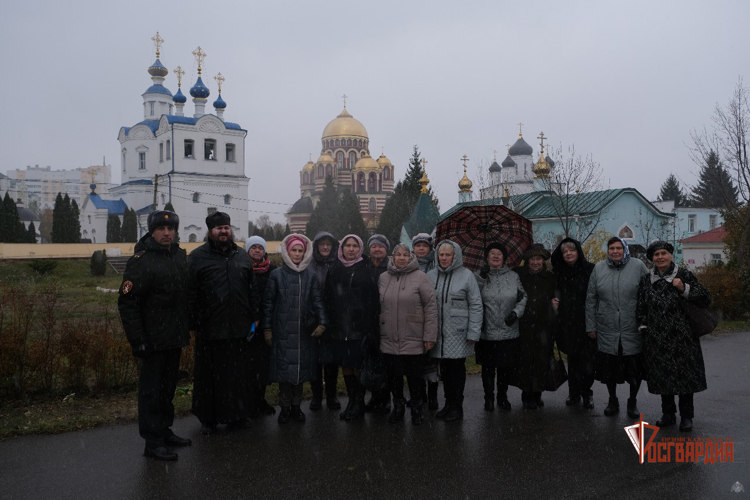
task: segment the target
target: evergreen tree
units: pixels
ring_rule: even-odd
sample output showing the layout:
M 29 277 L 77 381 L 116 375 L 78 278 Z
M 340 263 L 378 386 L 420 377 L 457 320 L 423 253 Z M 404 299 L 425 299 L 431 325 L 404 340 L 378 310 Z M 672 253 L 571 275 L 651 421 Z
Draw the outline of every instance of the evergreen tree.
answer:
M 279 241 L 283 240 L 284 236 L 284 227 L 283 225 L 279 223 L 275 223 L 273 226 L 274 237 L 274 241 Z
M 76 201 L 72 199 L 71 203 L 69 225 L 69 232 L 70 243 L 80 243 L 81 237 L 80 210 L 78 205 Z
M 284 230 L 283 236 L 285 237 L 292 233 L 291 232 L 289 224 L 287 223 L 284 229 Z
M 412 157 L 410 158 L 404 180 L 404 192 L 407 193 L 409 203 L 412 208 L 415 205 L 421 193 L 421 185 L 419 181 L 424 174 L 424 169 L 422 165 L 421 155 L 416 144 L 414 145 Z M 439 202 L 430 185 L 428 191 L 436 207 L 439 207 Z
M 36 230 L 34 222 L 32 221 L 29 226 L 26 235 L 26 242 L 29 243 L 36 243 Z
M 121 229 L 121 242 L 137 242 L 137 216 L 133 208 L 127 208 L 123 217 Z
M 660 201 L 674 201 L 675 207 L 685 206 L 688 200 L 686 195 L 682 189 L 677 178 L 671 172 L 670 174 L 661 187 L 659 198 Z
M 117 215 L 113 214 L 109 214 L 107 222 L 107 243 L 118 243 L 122 242 L 121 229 L 120 219 Z
M 339 195 L 334 187 L 332 177 L 327 175 L 324 187 L 318 202 L 313 211 L 306 227 L 305 234 L 312 240 L 318 232 L 323 231 L 329 232 L 338 238 L 344 235 L 337 232 L 337 221 L 340 213 L 339 208 Z
M 9 228 L 8 219 L 6 216 L 5 209 L 4 201 L 0 201 L 0 243 L 8 242 L 7 240 L 9 233 L 8 226 Z M 6 191 L 6 197 L 8 194 Z
M 24 243 L 26 238 L 25 229 L 20 221 L 20 217 L 17 208 L 16 204 L 9 195 L 7 191 L 2 202 L 3 207 L 2 216 L 4 223 L 2 228 L 2 238 L 5 243 Z
M 738 201 L 738 192 L 729 174 L 721 162 L 718 155 L 715 151 L 710 150 L 700 171 L 699 176 L 698 184 L 692 188 L 690 196 L 693 206 L 704 208 L 726 209 L 737 205 Z
M 336 220 L 337 224 L 337 232 L 331 233 L 342 237 L 348 234 L 357 234 L 366 243 L 368 235 L 368 231 L 360 211 L 360 202 L 356 195 L 347 189 L 341 194 L 339 209 L 339 215 Z
M 379 221 L 376 232 L 385 235 L 393 246 L 400 241 L 400 237 L 403 224 L 410 216 L 414 205 L 409 205 L 410 197 L 405 194 L 405 190 L 402 180 L 396 184 L 393 195 L 388 199 L 380 215 Z
M 48 208 L 44 208 L 41 213 L 40 217 L 40 221 L 39 232 L 44 242 L 52 242 L 53 209 Z
M 51 237 L 52 235 L 52 243 L 65 243 L 65 233 L 66 213 L 64 199 L 61 193 L 58 191 L 55 202 L 53 211 Z

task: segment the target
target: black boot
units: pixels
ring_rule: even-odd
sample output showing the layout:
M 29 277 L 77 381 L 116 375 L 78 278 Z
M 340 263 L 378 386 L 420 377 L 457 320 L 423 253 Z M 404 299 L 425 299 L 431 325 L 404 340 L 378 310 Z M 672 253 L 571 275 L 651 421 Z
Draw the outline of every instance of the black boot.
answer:
M 143 456 L 144 456 L 156 459 L 162 461 L 170 461 L 177 460 L 178 456 L 175 452 L 171 452 L 165 446 L 150 447 L 147 445 L 145 446 Z
M 583 408 L 588 409 L 593 409 L 594 407 L 593 396 L 594 395 L 590 394 L 588 395 L 584 395 L 583 398 L 583 405 L 582 403 Z
M 291 416 L 291 409 L 288 407 L 282 407 L 278 417 L 278 423 L 281 424 L 285 424 L 289 423 Z
M 339 415 L 342 420 L 347 420 L 350 413 L 355 404 L 356 394 L 356 388 L 358 384 L 357 377 L 354 375 L 345 375 L 344 379 L 347 391 L 348 398 L 348 402 L 346 407 L 344 411 Z
M 444 421 L 449 422 L 460 420 L 463 418 L 463 409 L 461 404 L 455 403 L 450 406 L 450 407 L 444 418 Z
M 640 414 L 639 410 L 637 406 L 637 398 L 629 398 L 627 402 L 627 414 L 629 418 L 635 419 L 640 418 Z
M 413 425 L 421 425 L 423 422 L 422 405 L 422 401 L 416 401 L 412 400 L 411 415 Z
M 507 397 L 508 384 L 500 379 L 501 376 L 499 372 L 498 377 L 498 381 L 497 406 L 502 409 L 506 411 L 511 411 L 511 405 Z
M 341 404 L 337 397 L 338 371 L 338 366 L 332 365 L 324 365 L 324 376 L 326 399 L 326 405 L 329 410 L 336 410 L 341 408 Z
M 388 423 L 395 423 L 403 421 L 405 413 L 405 401 L 402 399 L 394 399 L 393 405 L 393 409 L 388 419 Z
M 365 413 L 365 389 L 359 382 L 358 378 L 352 374 L 354 386 L 354 403 L 344 420 L 349 421 L 363 418 Z
M 680 432 L 691 432 L 693 427 L 693 418 L 689 417 L 681 417 L 679 428 Z
M 427 382 L 428 407 L 429 410 L 435 410 L 439 408 L 438 399 L 438 382 Z
M 655 422 L 658 427 L 666 427 L 674 425 L 676 422 L 676 415 L 673 413 L 664 413 L 660 419 Z
M 566 406 L 573 406 L 577 404 L 580 400 L 581 399 L 580 395 L 570 393 L 565 402 Z
M 494 401 L 494 392 L 495 376 L 496 372 L 494 368 L 490 368 L 483 366 L 481 373 L 482 381 L 484 392 L 484 397 L 485 401 Z
M 608 416 L 612 416 L 619 412 L 619 401 L 617 397 L 610 396 L 608 404 L 604 411 L 604 415 Z

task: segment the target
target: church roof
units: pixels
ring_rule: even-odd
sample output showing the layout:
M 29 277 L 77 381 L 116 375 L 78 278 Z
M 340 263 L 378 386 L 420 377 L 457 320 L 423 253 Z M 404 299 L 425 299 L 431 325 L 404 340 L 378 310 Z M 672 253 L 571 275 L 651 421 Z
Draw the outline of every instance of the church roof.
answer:
M 308 213 L 312 213 L 313 209 L 313 205 L 311 197 L 303 197 L 296 201 L 288 213 L 291 214 L 297 213 L 301 213 L 305 214 Z
M 109 214 L 120 215 L 124 215 L 125 211 L 127 207 L 126 203 L 121 198 L 118 200 L 105 200 L 101 198 L 99 194 L 89 194 L 88 197 L 97 209 L 106 209 Z
M 170 125 L 175 123 L 182 124 L 195 125 L 200 118 L 172 115 L 165 115 Z M 159 127 L 159 120 L 144 120 L 133 126 L 141 125 L 145 125 L 149 127 L 154 134 L 155 134 Z M 227 129 L 236 130 L 243 130 L 239 124 L 225 121 L 224 125 Z M 125 134 L 127 135 L 132 127 L 124 127 Z
M 410 238 L 419 233 L 424 233 L 431 234 L 440 218 L 439 212 L 428 193 L 421 193 L 410 217 L 403 225 L 404 228 Z
M 499 164 L 495 161 L 493 161 L 493 162 L 489 169 L 489 172 L 498 172 L 502 170 Z
M 17 208 L 19 216 L 19 220 L 23 222 L 30 221 L 36 222 L 37 221 L 41 221 L 39 217 L 36 213 L 31 210 L 24 207 Z
M 515 161 L 509 155 L 503 160 L 502 165 L 504 167 L 515 167 L 516 165 Z
M 154 93 L 166 95 L 172 97 L 172 93 L 167 88 L 160 84 L 154 84 L 145 91 L 144 94 Z
M 516 156 L 533 155 L 533 148 L 520 136 L 517 141 L 512 145 L 508 151 L 509 156 Z
M 323 132 L 322 137 L 323 139 L 342 136 L 368 138 L 368 135 L 366 130 L 362 123 L 357 120 L 344 108 L 343 110 L 335 119 L 328 123 Z

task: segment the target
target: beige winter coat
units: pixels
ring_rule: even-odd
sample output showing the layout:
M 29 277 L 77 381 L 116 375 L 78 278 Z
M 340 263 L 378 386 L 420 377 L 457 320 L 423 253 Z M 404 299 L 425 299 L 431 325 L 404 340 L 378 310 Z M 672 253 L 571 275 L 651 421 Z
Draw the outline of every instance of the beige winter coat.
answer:
M 379 277 L 379 288 L 381 304 L 380 325 L 380 347 L 382 353 L 397 355 L 419 355 L 424 353 L 424 342 L 435 342 L 437 337 L 437 306 L 433 287 L 426 274 L 419 270 L 419 263 L 413 254 L 408 264 L 403 269 L 397 269 L 393 263 L 393 258 L 388 258 L 388 271 Z

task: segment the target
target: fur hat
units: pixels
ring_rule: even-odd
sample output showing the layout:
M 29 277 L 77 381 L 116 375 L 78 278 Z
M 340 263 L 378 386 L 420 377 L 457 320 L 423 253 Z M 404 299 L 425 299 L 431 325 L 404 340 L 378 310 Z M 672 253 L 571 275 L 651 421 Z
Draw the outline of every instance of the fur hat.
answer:
M 153 233 L 155 229 L 161 226 L 166 226 L 173 227 L 176 232 L 179 228 L 179 218 L 176 213 L 169 211 L 154 211 L 149 214 L 147 220 L 147 225 L 149 233 Z
M 496 249 L 500 250 L 503 256 L 503 262 L 507 261 L 507 257 L 508 253 L 506 247 L 500 243 L 494 242 L 489 244 L 485 247 L 484 251 L 485 261 L 488 257 L 489 253 L 492 249 Z
M 533 257 L 542 257 L 545 261 L 550 259 L 551 255 L 549 251 L 540 243 L 534 243 L 525 250 L 523 257 L 526 262 Z
M 666 241 L 656 241 L 651 243 L 647 249 L 646 255 L 649 261 L 653 261 L 653 257 L 654 253 L 658 250 L 662 250 L 663 249 L 672 254 L 674 253 L 674 246 Z
M 210 230 L 218 226 L 231 225 L 231 220 L 229 215 L 223 212 L 218 211 L 208 216 L 205 220 L 208 230 Z
M 422 242 L 427 244 L 432 248 L 433 239 L 432 238 L 429 234 L 425 233 L 420 233 L 413 237 L 411 242 L 412 244 L 412 248 L 414 248 L 415 247 L 417 243 Z

